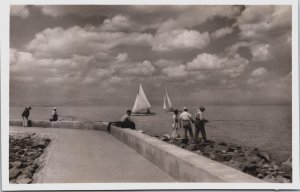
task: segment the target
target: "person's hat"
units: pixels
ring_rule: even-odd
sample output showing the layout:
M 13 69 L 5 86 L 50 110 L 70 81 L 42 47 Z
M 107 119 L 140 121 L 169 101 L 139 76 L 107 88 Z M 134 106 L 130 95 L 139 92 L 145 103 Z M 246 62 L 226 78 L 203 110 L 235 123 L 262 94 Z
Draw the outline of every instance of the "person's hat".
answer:
M 204 106 L 200 106 L 199 108 L 201 111 L 205 111 L 205 107 Z
M 187 110 L 187 107 L 183 107 L 183 110 Z
M 56 107 L 53 107 L 53 110 L 56 110 Z
M 31 109 L 31 106 L 28 106 L 28 109 Z

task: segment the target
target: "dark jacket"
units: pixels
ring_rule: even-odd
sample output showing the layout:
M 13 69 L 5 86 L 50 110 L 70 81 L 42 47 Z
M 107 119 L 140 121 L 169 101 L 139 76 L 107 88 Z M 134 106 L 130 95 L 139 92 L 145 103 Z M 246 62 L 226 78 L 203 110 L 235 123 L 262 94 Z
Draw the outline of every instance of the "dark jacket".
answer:
M 28 118 L 30 114 L 30 112 L 29 108 L 27 108 L 23 111 L 22 116 L 23 117 L 24 117 Z

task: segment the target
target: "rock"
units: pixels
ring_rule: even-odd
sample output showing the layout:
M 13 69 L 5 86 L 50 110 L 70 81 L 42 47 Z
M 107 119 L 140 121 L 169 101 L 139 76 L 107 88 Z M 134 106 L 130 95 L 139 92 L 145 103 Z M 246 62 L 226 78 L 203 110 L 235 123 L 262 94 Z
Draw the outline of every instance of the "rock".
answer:
M 268 162 L 272 161 L 271 160 L 271 157 L 268 153 L 264 152 L 260 152 L 258 155 L 259 157 L 267 161 Z
M 167 138 L 169 141 L 171 138 L 172 137 L 168 134 L 164 134 L 163 137 Z
M 26 175 L 27 177 L 32 178 L 33 174 L 34 171 L 32 167 L 29 167 L 25 168 L 22 172 L 22 174 Z
M 196 150 L 193 152 L 199 155 L 203 155 L 203 154 L 200 150 Z
M 259 163 L 261 159 L 257 156 L 256 155 L 252 155 L 248 156 L 246 154 L 245 158 L 247 159 L 247 162 L 255 164 L 258 164 Z
M 226 146 L 228 145 L 224 142 L 220 142 L 220 143 L 217 144 L 219 145 Z
M 258 156 L 260 153 L 258 149 L 256 148 L 248 148 L 250 149 L 245 149 L 245 156 Z
M 190 151 L 195 151 L 197 148 L 197 144 L 191 144 L 189 145 L 188 145 L 186 149 Z
M 267 163 L 264 163 L 262 167 L 263 168 L 269 168 L 271 166 Z
M 212 150 L 216 151 L 220 151 L 218 152 L 225 151 L 227 152 L 228 150 L 228 146 L 224 145 L 216 144 L 218 145 L 214 145 L 214 149 Z
M 22 172 L 18 169 L 14 167 L 15 168 L 10 169 L 9 172 L 9 178 L 10 180 L 13 179 L 17 178 L 21 173 Z
M 22 162 L 18 161 L 15 161 L 12 163 L 13 167 L 18 168 L 22 165 Z
M 264 181 L 271 182 L 276 182 L 275 178 L 271 175 L 266 175 L 263 179 Z
M 15 182 L 19 184 L 28 184 L 32 182 L 32 179 L 27 176 L 28 175 L 21 174 L 16 180 Z
M 215 160 L 220 162 L 225 161 L 227 161 L 231 160 L 232 156 L 231 158 L 231 155 L 225 154 L 216 153 L 215 156 Z
M 234 159 L 236 161 L 242 163 L 246 163 L 247 161 L 247 159 L 243 156 L 239 157 L 238 157 Z
M 258 174 L 257 167 L 255 164 L 250 163 L 246 163 L 241 165 L 244 167 L 241 167 L 241 169 L 242 171 L 251 175 L 256 176 Z

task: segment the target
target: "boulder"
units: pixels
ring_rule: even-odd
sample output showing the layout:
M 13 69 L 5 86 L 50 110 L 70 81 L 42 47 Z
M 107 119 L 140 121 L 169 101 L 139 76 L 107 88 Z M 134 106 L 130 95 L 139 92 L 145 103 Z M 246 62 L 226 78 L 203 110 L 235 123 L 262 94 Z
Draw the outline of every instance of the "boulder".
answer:
M 197 150 L 197 144 L 191 144 L 189 145 L 188 145 L 186 149 L 190 151 L 194 151 Z
M 227 154 L 215 153 L 215 160 L 220 162 L 232 160 L 230 159 L 232 158 L 231 155 Z
M 227 153 L 228 149 L 228 147 L 229 146 L 225 145 L 216 144 L 215 146 L 214 144 L 214 149 L 212 150 L 219 152 L 226 151 Z
M 262 179 L 265 181 L 274 183 L 272 182 L 276 182 L 276 179 L 271 175 L 267 175 Z
M 15 168 L 9 169 L 9 178 L 10 180 L 13 179 L 17 178 L 21 173 L 22 172 L 18 169 L 14 167 Z
M 22 162 L 18 161 L 15 161 L 12 163 L 13 167 L 18 168 L 22 165 Z
M 21 174 L 16 180 L 15 182 L 18 184 L 28 184 L 32 182 L 32 178 L 29 178 L 27 175 Z
M 199 155 L 203 155 L 203 153 L 198 149 L 199 150 L 196 150 L 193 152 Z
M 260 152 L 258 155 L 259 157 L 267 161 L 268 162 L 272 161 L 271 160 L 271 157 L 268 153 L 264 152 Z
M 244 165 L 243 163 L 241 167 L 240 167 L 242 171 L 251 175 L 256 176 L 258 174 L 257 167 L 255 164 L 249 163 L 245 163 Z

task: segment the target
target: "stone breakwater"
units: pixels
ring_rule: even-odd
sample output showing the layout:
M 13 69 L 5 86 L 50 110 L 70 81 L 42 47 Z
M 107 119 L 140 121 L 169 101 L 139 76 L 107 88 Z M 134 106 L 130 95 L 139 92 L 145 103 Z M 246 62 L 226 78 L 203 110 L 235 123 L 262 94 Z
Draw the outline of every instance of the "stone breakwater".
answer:
M 181 139 L 170 139 L 170 136 L 166 134 L 167 135 L 161 136 L 154 136 L 161 140 L 175 145 L 179 147 L 195 153 L 199 155 L 205 156 L 213 160 L 220 162 L 243 172 L 264 180 L 268 182 L 284 183 L 288 183 L 292 182 L 292 159 L 290 158 L 284 162 L 279 162 L 274 159 L 268 154 L 260 151 L 256 148 L 244 147 L 232 144 L 228 144 L 224 142 L 217 143 L 213 141 L 209 141 L 206 143 L 202 140 L 197 144 L 184 144 Z
M 36 134 L 37 133 L 11 133 L 9 137 L 9 179 L 10 183 L 25 184 L 34 182 L 34 177 L 37 172 L 42 168 L 43 162 L 41 157 L 47 147 L 51 141 L 51 139 L 46 137 L 46 138 Z

